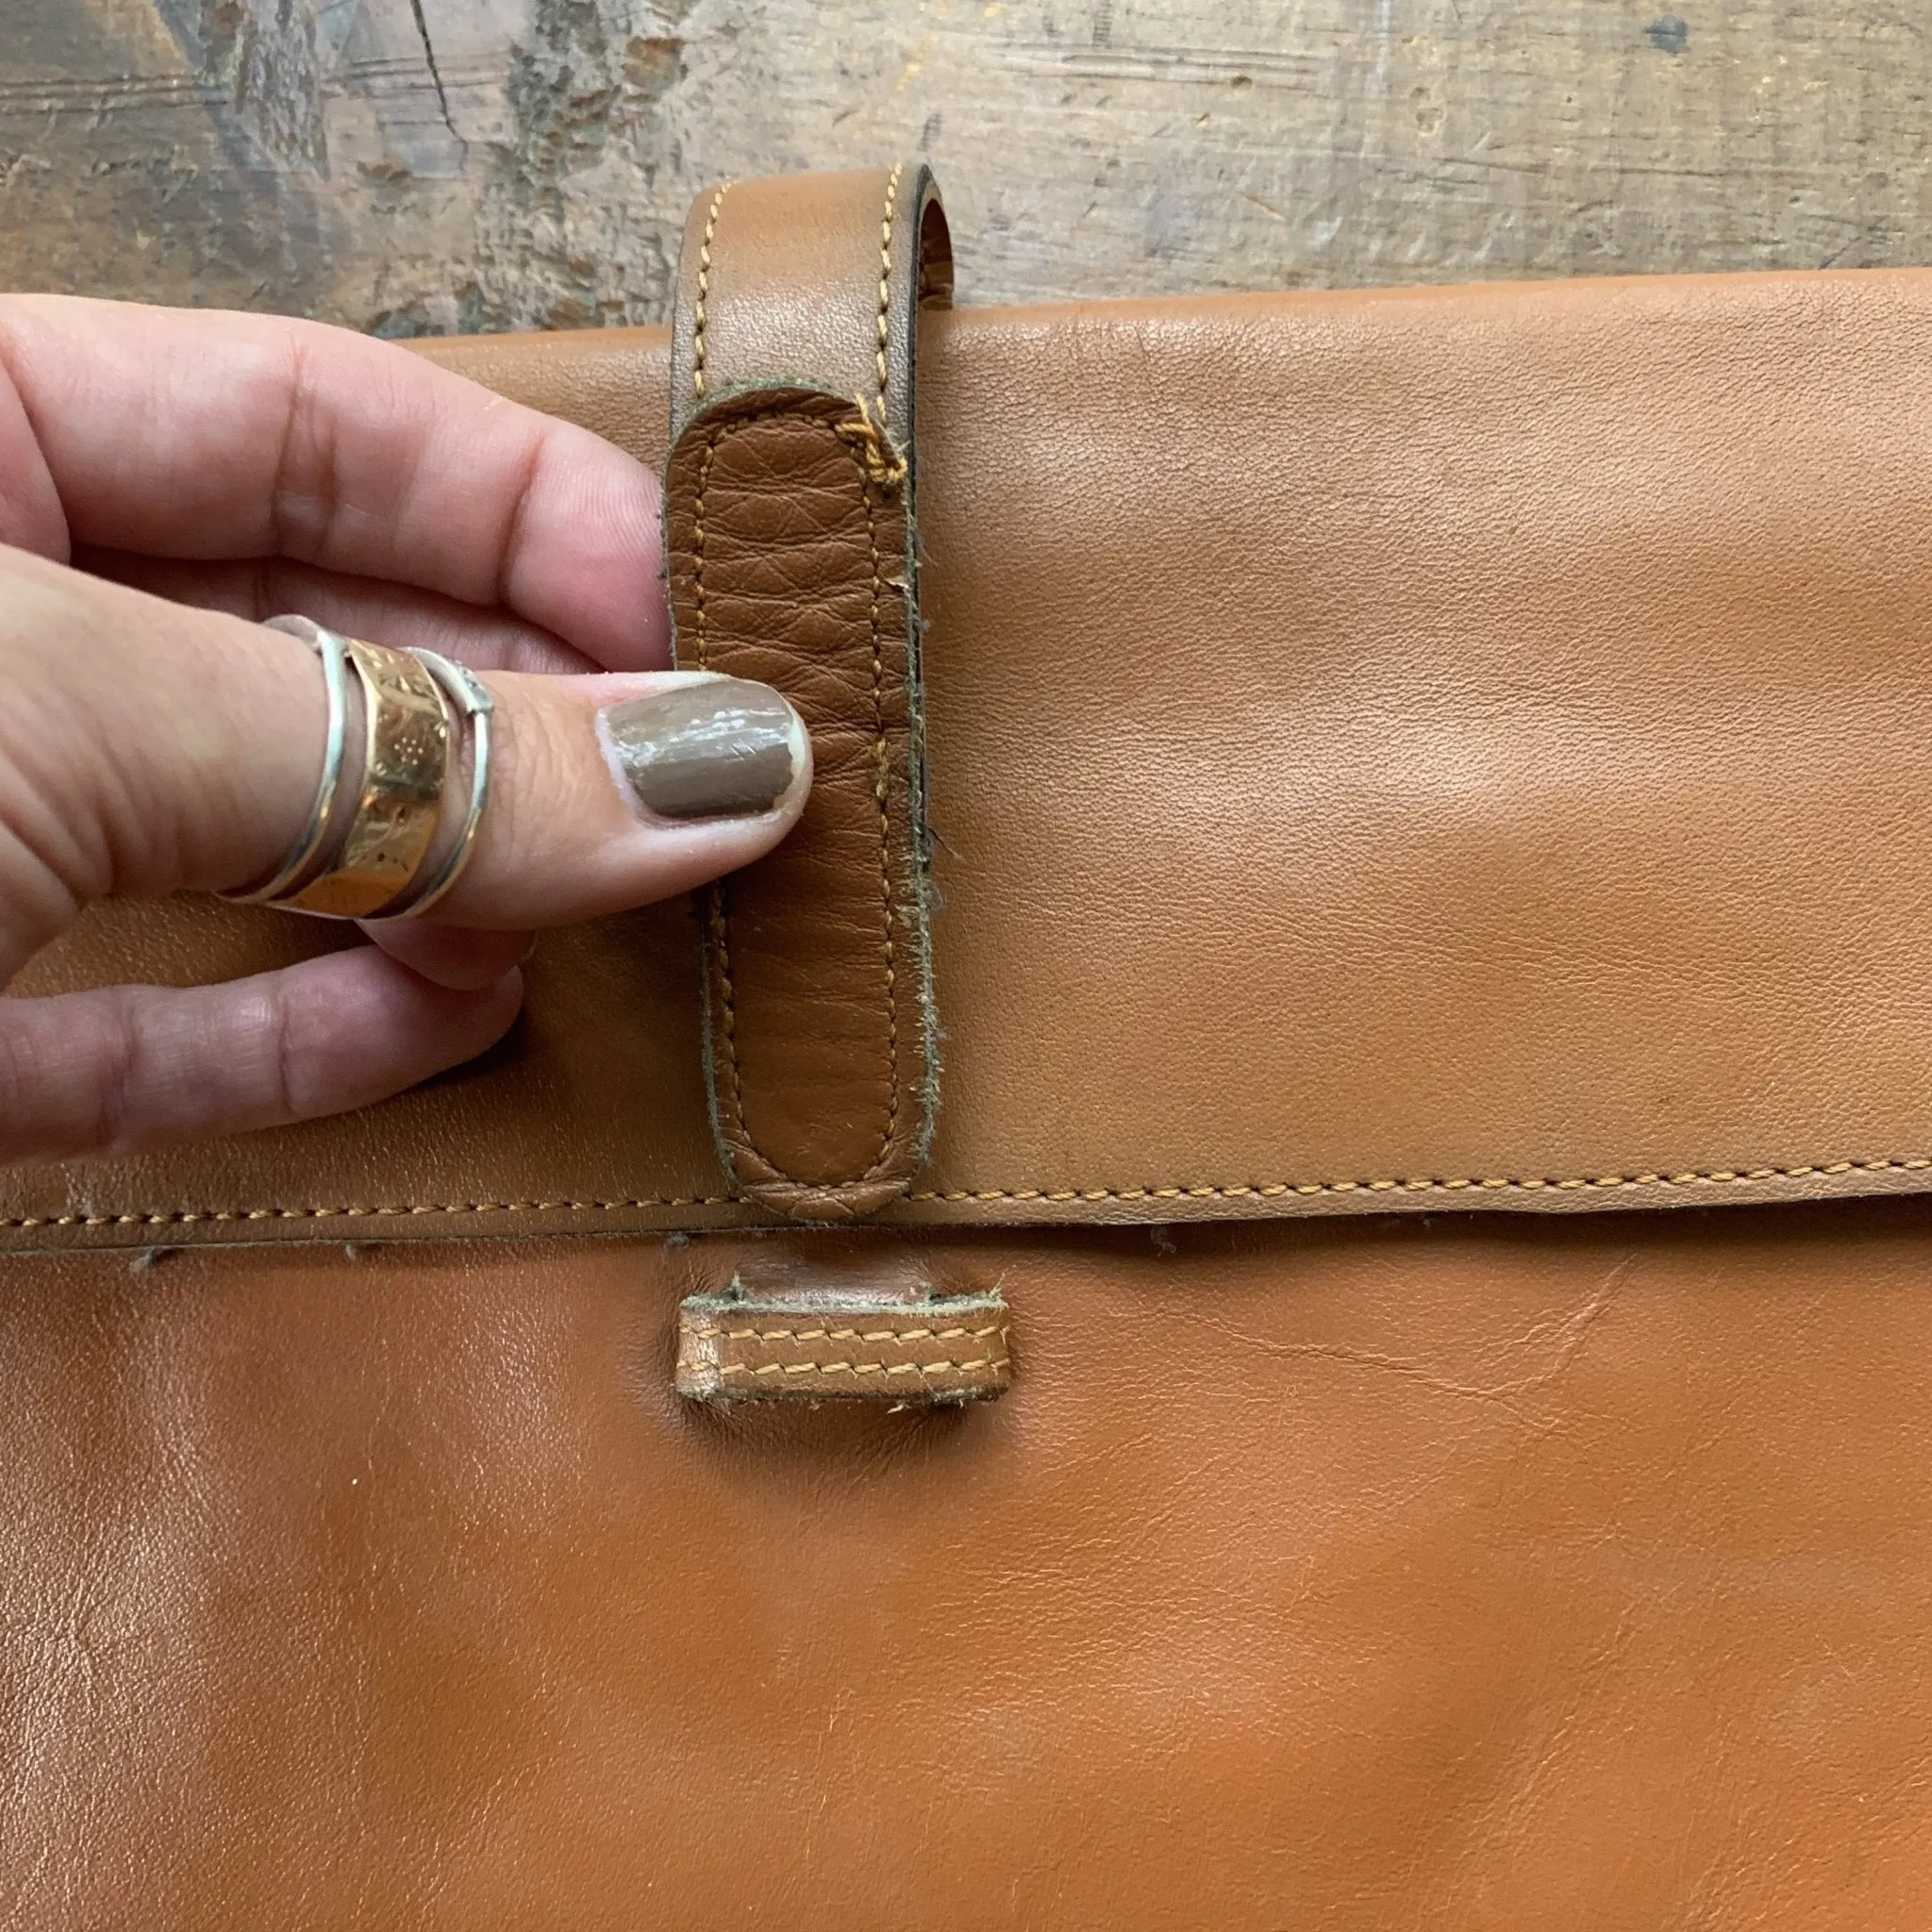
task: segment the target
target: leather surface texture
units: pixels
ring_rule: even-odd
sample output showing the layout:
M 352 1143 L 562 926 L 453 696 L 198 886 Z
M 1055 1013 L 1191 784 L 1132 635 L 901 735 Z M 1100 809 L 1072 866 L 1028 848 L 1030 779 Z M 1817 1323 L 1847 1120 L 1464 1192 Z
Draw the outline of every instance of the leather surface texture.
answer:
M 12 1259 L 0 1303 L 7 1476 L 0 1522 L 0 1924 L 12 1932 L 700 1932 L 739 1923 L 820 1932 L 1199 1932 L 1199 1927 L 1521 1932 L 1904 1932 L 1932 1910 L 1932 1205 L 1901 1201 L 1667 1215 L 1383 1217 L 1243 1225 L 187 1251 L 139 1271 L 114 1254 Z M 1000 1403 L 893 1414 L 859 1404 L 705 1408 L 671 1392 L 679 1298 L 741 1278 L 778 1292 L 830 1277 L 1003 1291 L 1013 1311 L 1014 1386 Z
M 722 185 L 696 197 L 684 245 L 672 374 L 673 444 L 664 475 L 669 593 L 678 663 L 759 680 L 782 690 L 811 730 L 815 774 L 801 823 L 774 854 L 708 889 L 703 918 L 707 1081 L 723 1164 L 739 1192 L 760 1208 L 803 1220 L 849 1221 L 907 1194 L 927 1154 L 938 1098 L 938 1025 L 933 1002 L 915 528 L 914 350 L 923 263 L 949 271 L 949 244 L 928 170 L 903 162 L 884 171 Z
M 944 1096 L 929 1158 L 892 1223 L 1161 1220 L 1467 1205 L 1563 1209 L 1921 1189 L 1932 1168 L 1932 275 L 1877 273 L 1259 297 L 924 316 L 919 436 L 936 983 Z M 704 1117 L 697 924 L 674 906 L 544 941 L 521 1030 L 489 1060 L 365 1115 L 141 1162 L 10 1174 L 0 1186 L 8 1245 L 644 1229 L 769 1219 L 722 1186 Z M 664 458 L 667 341 L 628 332 L 431 345 L 425 353 Z M 297 920 L 187 905 L 102 908 L 14 990 L 249 970 L 330 941 Z
M 929 168 L 908 160 L 888 169 L 801 174 L 718 184 L 699 193 L 691 209 L 672 325 L 674 381 L 669 399 L 673 440 L 681 436 L 706 403 L 749 384 L 808 380 L 840 396 L 875 400 L 893 443 L 909 455 L 915 444 L 915 398 L 911 382 L 920 316 L 950 305 L 954 284 L 950 238 Z
M 1932 276 L 1867 275 L 1288 297 L 924 316 L 920 328 L 920 506 L 941 1105 L 928 1161 L 870 1228 L 758 1230 L 774 1210 L 725 1188 L 706 1121 L 701 915 L 677 904 L 543 939 L 518 1032 L 485 1060 L 364 1114 L 155 1159 L 0 1175 L 0 1232 L 15 1249 L 0 1275 L 0 1929 L 24 1932 L 367 1932 L 720 1927 L 1594 1932 L 1922 1926 L 1932 1905 L 1931 1200 L 1752 1200 L 1919 1190 L 1932 1177 Z M 304 921 L 188 900 L 99 909 L 13 988 L 220 977 L 344 941 Z M 656 331 L 428 345 L 425 352 L 664 463 L 673 345 Z M 985 1403 L 718 1402 L 728 1380 L 833 1379 L 912 1363 Z M 1685 1213 L 1373 1213 L 1670 1206 Z

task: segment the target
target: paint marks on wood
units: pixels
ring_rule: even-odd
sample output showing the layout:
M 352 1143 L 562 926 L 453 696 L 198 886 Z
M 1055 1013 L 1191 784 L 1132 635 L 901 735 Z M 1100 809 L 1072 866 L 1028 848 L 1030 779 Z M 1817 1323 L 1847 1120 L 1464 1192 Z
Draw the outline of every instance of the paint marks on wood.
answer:
M 667 303 L 685 206 L 701 183 L 725 175 L 928 154 L 948 191 L 967 301 L 1663 270 L 1877 264 L 1932 258 L 1932 199 L 1924 195 L 1923 102 L 1932 88 L 1932 42 L 1892 0 L 1794 0 L 1677 15 L 1609 0 L 40 0 L 15 9 L 0 51 L 0 281 L 172 301 L 283 308 L 392 333 L 655 320 Z

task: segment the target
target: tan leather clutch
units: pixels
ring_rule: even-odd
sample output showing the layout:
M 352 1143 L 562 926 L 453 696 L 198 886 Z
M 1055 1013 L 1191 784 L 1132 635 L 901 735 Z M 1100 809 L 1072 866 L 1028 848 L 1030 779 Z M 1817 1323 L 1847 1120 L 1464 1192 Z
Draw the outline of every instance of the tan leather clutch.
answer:
M 699 197 L 673 327 L 422 344 L 480 382 L 594 428 L 663 470 L 679 659 L 771 680 L 808 713 L 821 776 L 799 834 L 708 896 L 546 938 L 520 1031 L 486 1061 L 367 1113 L 165 1157 L 0 1176 L 0 1360 L 8 1529 L 0 1556 L 0 1920 L 47 1926 L 1897 1926 L 1932 1904 L 1924 1631 L 1932 1614 L 1932 275 L 1833 273 L 956 311 L 944 222 L 922 168 L 736 185 Z M 333 941 L 304 921 L 188 901 L 101 909 L 13 991 L 226 976 Z

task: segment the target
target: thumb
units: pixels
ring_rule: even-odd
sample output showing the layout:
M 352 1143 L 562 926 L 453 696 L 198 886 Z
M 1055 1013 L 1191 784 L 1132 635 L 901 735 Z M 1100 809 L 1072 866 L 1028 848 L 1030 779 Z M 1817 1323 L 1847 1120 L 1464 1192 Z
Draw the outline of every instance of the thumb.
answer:
M 0 985 L 93 898 L 244 887 L 276 871 L 297 841 L 315 799 L 326 712 L 317 657 L 299 641 L 216 613 L 176 606 L 0 546 Z M 510 1024 L 522 991 L 514 969 L 483 985 L 436 986 L 399 960 L 361 948 L 229 987 L 181 992 L 134 988 L 46 1001 L 0 1001 L 0 1160 L 132 1150 L 361 1106 L 482 1051 Z M 509 931 L 588 917 L 671 895 L 761 856 L 795 824 L 810 776 L 809 744 L 796 713 L 768 688 L 666 672 L 553 678 L 491 675 L 496 744 L 491 798 L 469 869 L 437 913 L 441 923 Z
M 293 845 L 314 801 L 325 730 L 324 686 L 314 653 L 296 639 L 215 612 L 183 607 L 0 547 L 0 685 L 10 696 L 0 721 L 0 753 L 15 770 L 15 821 L 25 816 L 74 898 L 239 888 L 274 872 Z M 564 675 L 489 675 L 496 708 L 491 796 L 472 859 L 458 886 L 438 908 L 439 924 L 508 929 L 571 922 L 662 899 L 761 857 L 794 824 L 810 780 L 810 744 L 797 713 L 770 688 L 700 674 L 665 672 Z

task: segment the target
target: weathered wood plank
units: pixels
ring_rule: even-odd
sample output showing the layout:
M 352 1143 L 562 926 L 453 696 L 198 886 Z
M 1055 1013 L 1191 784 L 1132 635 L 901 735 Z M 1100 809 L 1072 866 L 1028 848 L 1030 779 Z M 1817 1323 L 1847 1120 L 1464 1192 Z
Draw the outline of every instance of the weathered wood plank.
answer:
M 0 0 L 0 284 L 303 311 L 393 333 L 654 319 L 663 308 L 685 204 L 705 178 L 924 151 L 946 185 L 969 300 L 1673 269 L 1880 264 L 1932 259 L 1925 144 L 1932 18 L 1921 0 L 1799 0 L 1737 5 L 1575 0 Z

